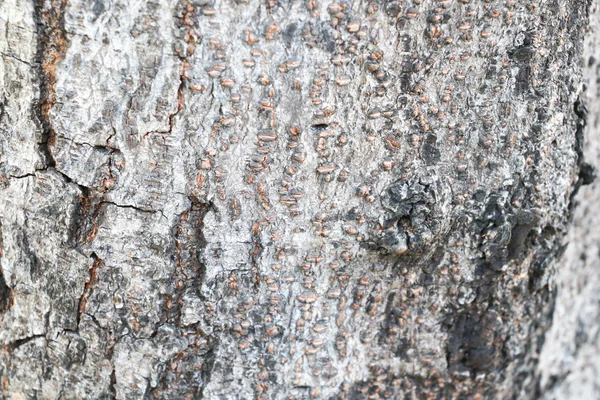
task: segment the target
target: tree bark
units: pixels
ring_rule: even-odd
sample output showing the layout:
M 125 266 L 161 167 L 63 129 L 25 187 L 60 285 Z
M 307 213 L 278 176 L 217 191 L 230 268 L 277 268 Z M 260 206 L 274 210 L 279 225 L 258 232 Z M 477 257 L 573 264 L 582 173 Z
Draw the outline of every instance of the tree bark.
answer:
M 255 399 L 592 398 L 600 395 L 599 291 L 597 211 L 600 190 L 593 186 L 578 195 L 579 188 L 593 182 L 600 146 L 598 135 L 597 4 L 582 0 L 540 2 L 439 0 L 333 2 L 220 0 L 5 0 L 0 3 L 0 263 L 0 394 L 9 399 Z

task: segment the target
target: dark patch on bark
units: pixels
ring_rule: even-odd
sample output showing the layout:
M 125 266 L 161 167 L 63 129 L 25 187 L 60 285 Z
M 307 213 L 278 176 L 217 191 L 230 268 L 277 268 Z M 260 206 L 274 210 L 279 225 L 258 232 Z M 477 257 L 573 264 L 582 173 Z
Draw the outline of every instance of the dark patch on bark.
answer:
M 515 90 L 518 95 L 523 94 L 528 92 L 530 87 L 531 71 L 531 64 L 533 57 L 535 54 L 535 50 L 532 45 L 532 40 L 528 34 L 523 41 L 522 45 L 509 52 L 509 56 L 518 66 L 518 71 L 515 80 Z
M 24 255 L 29 261 L 30 272 L 30 276 L 33 282 L 37 281 L 40 275 L 41 271 L 42 265 L 37 255 L 30 246 L 28 236 L 24 230 L 21 234 L 21 243 L 23 250 Z
M 297 23 L 293 22 L 295 23 L 290 23 L 285 29 L 282 34 L 282 38 L 284 42 L 284 43 L 288 49 L 292 46 L 292 42 L 296 34 L 296 32 L 298 28 Z
M 479 240 L 483 258 L 478 261 L 479 265 L 476 270 L 476 280 L 467 286 L 475 293 L 475 298 L 462 305 L 458 303 L 454 305 L 445 322 L 450 334 L 447 344 L 447 359 L 450 371 L 468 371 L 473 374 L 484 372 L 488 373 L 504 366 L 510 361 L 507 355 L 502 351 L 508 330 L 503 303 L 505 302 L 503 268 L 523 251 L 525 240 L 537 221 L 533 212 L 521 212 L 516 215 L 504 203 L 499 201 L 503 197 L 495 193 L 490 193 L 482 213 L 466 226 L 461 227 L 466 231 L 475 228 L 474 238 Z
M 589 185 L 590 185 L 596 180 L 597 176 L 596 168 L 592 165 L 586 162 L 583 162 L 580 167 L 579 175 L 579 179 L 581 179 L 581 182 L 582 186 Z
M 494 309 L 482 310 L 478 310 L 475 308 L 464 313 L 460 313 L 457 317 L 454 324 L 455 329 L 454 334 L 448 341 L 449 359 L 450 365 L 455 368 L 459 368 L 464 365 L 471 371 L 476 372 L 486 372 L 491 371 L 499 367 L 505 361 L 501 355 L 502 337 L 501 329 L 502 325 L 498 317 L 498 313 Z
M 441 154 L 439 149 L 437 145 L 437 136 L 433 134 L 428 134 L 426 137 L 421 150 L 421 154 L 423 159 L 427 165 L 433 165 L 439 162 L 441 158 Z
M 8 285 L 1 265 L 0 266 L 0 315 L 6 313 L 12 306 L 14 300 L 12 290 Z M 0 220 L 0 259 L 2 258 L 4 249 L 3 246 L 3 238 L 2 223 Z
M 94 15 L 95 16 L 94 21 L 106 10 L 103 0 L 96 0 L 92 8 Z
M 11 289 L 6 283 L 2 268 L 0 268 L 0 314 L 3 314 L 9 310 L 12 304 L 13 298 Z
M 584 151 L 583 151 L 585 140 L 584 135 L 588 117 L 588 111 L 582 99 L 578 98 L 574 105 L 574 111 L 576 118 L 575 144 L 574 145 L 577 156 L 577 165 L 579 169 L 579 175 L 571 193 L 569 199 L 569 221 L 571 221 L 573 217 L 573 210 L 576 204 L 575 198 L 581 186 L 592 183 L 595 178 L 595 172 L 593 167 L 590 168 L 589 164 L 584 162 Z
M 507 245 L 508 257 L 510 260 L 517 259 L 524 253 L 525 242 L 531 231 L 539 222 L 539 218 L 534 212 L 524 211 L 517 212 L 516 221 L 511 230 L 510 240 Z

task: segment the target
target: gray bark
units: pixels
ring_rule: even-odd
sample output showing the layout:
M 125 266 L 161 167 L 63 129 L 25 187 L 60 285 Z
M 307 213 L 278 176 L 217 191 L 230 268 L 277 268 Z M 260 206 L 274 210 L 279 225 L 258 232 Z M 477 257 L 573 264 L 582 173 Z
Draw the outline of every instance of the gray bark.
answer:
M 600 155 L 597 55 L 598 14 L 595 3 L 579 0 L 540 2 L 441 0 L 328 2 L 216 0 L 5 0 L 0 3 L 0 368 L 0 393 L 8 399 L 249 399 L 593 398 L 600 396 L 598 204 L 600 190 L 590 184 Z

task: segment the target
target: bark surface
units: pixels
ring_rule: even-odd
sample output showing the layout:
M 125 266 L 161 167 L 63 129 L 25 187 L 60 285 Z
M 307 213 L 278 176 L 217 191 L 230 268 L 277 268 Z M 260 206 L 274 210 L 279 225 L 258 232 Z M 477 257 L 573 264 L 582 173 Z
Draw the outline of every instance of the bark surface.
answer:
M 600 188 L 581 189 L 592 182 L 600 154 L 596 5 L 583 0 L 518 1 L 423 0 L 401 1 L 99 0 L 3 0 L 0 7 L 0 392 L 7 399 L 236 399 L 591 398 L 599 396 L 600 231 L 596 230 Z

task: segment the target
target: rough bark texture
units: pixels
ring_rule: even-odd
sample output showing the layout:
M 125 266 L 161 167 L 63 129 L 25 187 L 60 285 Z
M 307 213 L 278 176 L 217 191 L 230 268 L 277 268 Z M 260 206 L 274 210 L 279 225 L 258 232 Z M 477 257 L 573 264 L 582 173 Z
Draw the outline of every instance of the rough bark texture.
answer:
M 534 2 L 448 0 L 372 1 L 94 0 L 5 0 L 0 3 L 0 345 L 0 394 L 9 399 L 156 399 L 569 398 L 591 398 L 600 396 L 598 204 L 600 189 L 578 190 L 593 181 L 593 167 L 600 155 L 598 58 L 596 5 L 583 0 Z

